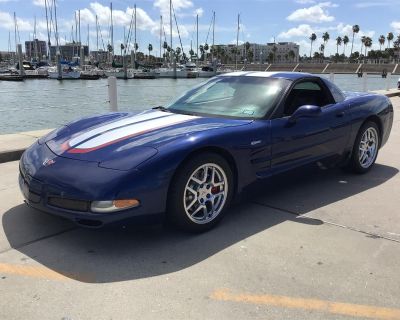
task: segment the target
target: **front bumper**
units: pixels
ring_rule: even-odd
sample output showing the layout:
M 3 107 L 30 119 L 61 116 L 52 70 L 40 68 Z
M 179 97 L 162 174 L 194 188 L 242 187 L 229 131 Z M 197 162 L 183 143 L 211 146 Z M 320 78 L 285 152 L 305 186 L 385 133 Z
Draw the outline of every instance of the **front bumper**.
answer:
M 159 215 L 165 211 L 164 201 L 166 191 L 160 186 L 154 184 L 154 189 L 150 190 L 144 187 L 149 185 L 143 178 L 144 173 L 134 170 L 129 172 L 109 169 L 100 168 L 97 163 L 63 158 L 57 156 L 50 151 L 46 145 L 34 144 L 21 156 L 20 165 L 19 186 L 27 204 L 32 207 L 50 214 L 65 218 L 85 227 L 100 227 L 104 225 L 132 219 L 142 220 L 147 217 L 149 219 Z M 139 198 L 141 204 L 137 207 L 112 213 L 95 213 L 90 211 L 90 205 L 92 201 L 121 199 L 132 197 Z M 52 159 L 55 163 L 45 167 L 44 162 L 48 159 Z M 161 201 L 154 201 L 154 197 L 158 197 Z

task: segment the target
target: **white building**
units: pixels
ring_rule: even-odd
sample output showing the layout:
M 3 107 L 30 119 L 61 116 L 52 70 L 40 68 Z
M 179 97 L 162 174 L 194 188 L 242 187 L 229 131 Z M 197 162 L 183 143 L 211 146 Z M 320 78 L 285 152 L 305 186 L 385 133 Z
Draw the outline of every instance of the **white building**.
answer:
M 273 62 L 269 60 L 271 60 L 275 63 L 282 63 L 299 62 L 299 45 L 295 43 L 291 42 L 280 42 L 276 43 L 268 43 L 266 44 L 250 43 L 247 49 L 244 43 L 238 46 L 238 62 L 243 62 L 247 55 L 248 62 L 260 63 Z M 216 45 L 216 47 L 220 47 L 230 58 L 234 62 L 236 55 L 236 45 L 232 44 L 227 45 Z M 271 59 L 273 54 L 274 55 L 274 59 Z
M 266 48 L 266 53 L 267 59 L 273 58 L 273 63 L 282 63 L 299 62 L 299 45 L 295 43 L 291 42 L 279 42 L 277 43 L 267 43 Z

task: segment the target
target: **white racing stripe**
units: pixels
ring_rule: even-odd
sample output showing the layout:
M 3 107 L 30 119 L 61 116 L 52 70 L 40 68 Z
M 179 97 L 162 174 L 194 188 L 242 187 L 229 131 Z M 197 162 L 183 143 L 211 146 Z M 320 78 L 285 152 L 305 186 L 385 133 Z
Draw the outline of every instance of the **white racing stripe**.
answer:
M 98 135 L 114 129 L 143 121 L 171 116 L 171 113 L 159 111 L 154 111 L 152 112 L 147 112 L 143 114 L 140 114 L 136 116 L 132 116 L 128 118 L 116 121 L 81 134 L 74 138 L 69 141 L 69 146 L 73 147 L 81 143 L 86 140 Z
M 192 120 L 198 117 L 192 116 L 178 114 L 174 114 L 167 117 L 162 117 L 134 124 L 113 130 L 106 132 L 91 139 L 79 145 L 75 146 L 78 149 L 84 151 L 85 149 L 88 150 L 100 148 L 113 142 L 119 140 L 139 134 L 154 130 L 159 129 L 170 126 L 175 124 L 184 122 Z

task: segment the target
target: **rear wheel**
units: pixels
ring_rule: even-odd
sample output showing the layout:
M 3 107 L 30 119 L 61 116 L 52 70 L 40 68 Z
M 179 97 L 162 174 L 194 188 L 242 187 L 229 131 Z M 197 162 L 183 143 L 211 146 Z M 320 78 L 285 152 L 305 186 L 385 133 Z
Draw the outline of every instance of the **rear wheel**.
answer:
M 368 171 L 372 167 L 375 162 L 377 157 L 380 144 L 380 132 L 376 122 L 368 121 L 361 127 L 355 140 L 352 155 L 349 164 L 349 168 L 353 171 L 357 173 L 364 173 Z
M 194 232 L 202 232 L 210 229 L 216 225 L 222 218 L 232 198 L 233 190 L 233 180 L 232 171 L 229 165 L 225 159 L 217 154 L 211 153 L 203 153 L 191 159 L 180 168 L 172 182 L 169 193 L 168 206 L 168 219 L 175 225 L 184 230 Z

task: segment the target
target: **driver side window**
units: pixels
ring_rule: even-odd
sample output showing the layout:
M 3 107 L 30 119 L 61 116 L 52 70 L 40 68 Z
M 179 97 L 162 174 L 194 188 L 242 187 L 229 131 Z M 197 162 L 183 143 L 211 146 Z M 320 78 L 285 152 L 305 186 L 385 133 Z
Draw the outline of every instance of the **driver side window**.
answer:
M 322 107 L 323 106 L 329 104 L 323 89 L 318 82 L 309 80 L 307 81 L 301 82 L 295 85 L 292 89 L 285 102 L 284 112 L 284 116 L 290 116 L 300 107 L 304 105 L 314 105 Z

